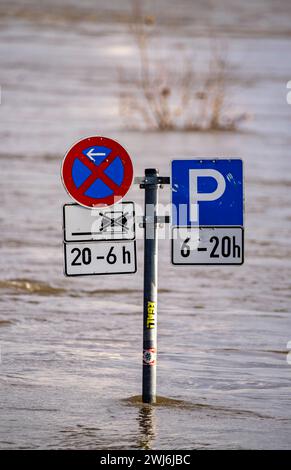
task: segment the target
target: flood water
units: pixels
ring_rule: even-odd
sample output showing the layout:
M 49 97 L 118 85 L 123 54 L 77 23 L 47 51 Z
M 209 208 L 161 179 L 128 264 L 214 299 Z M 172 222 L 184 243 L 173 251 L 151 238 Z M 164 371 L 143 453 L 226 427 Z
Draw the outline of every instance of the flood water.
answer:
M 179 57 L 184 49 L 190 49 L 201 65 L 205 66 L 210 34 L 223 34 L 227 40 L 229 59 L 232 63 L 230 91 L 232 106 L 251 115 L 236 132 L 163 132 L 128 129 L 118 109 L 119 92 L 118 67 L 124 67 L 133 78 L 138 72 L 137 53 L 126 23 L 128 4 L 105 6 L 105 1 L 65 2 L 18 2 L 1 1 L 0 56 L 1 107 L 0 148 L 1 197 L 0 346 L 0 447 L 30 449 L 47 448 L 106 449 L 239 449 L 243 448 L 286 449 L 291 447 L 291 365 L 287 364 L 288 343 L 291 339 L 291 211 L 291 106 L 286 102 L 287 83 L 291 78 L 291 12 L 289 1 L 269 2 L 221 2 L 220 8 L 183 0 L 178 12 L 173 1 L 160 1 L 156 7 L 162 25 L 160 42 L 153 52 L 168 55 L 170 66 L 175 67 L 172 57 Z M 138 239 L 138 274 L 66 279 L 63 274 L 62 227 L 62 205 L 70 201 L 61 184 L 60 167 L 63 155 L 74 142 L 89 135 L 104 135 L 120 142 L 132 157 L 136 176 L 141 176 L 145 167 L 158 167 L 161 175 L 168 176 L 172 158 L 211 157 L 243 157 L 245 172 L 245 262 L 243 266 L 171 266 L 169 239 L 159 241 L 158 378 L 159 403 L 154 407 L 141 405 L 142 292 L 143 242 Z M 134 185 L 125 199 L 143 203 L 143 191 Z M 170 190 L 166 187 L 160 191 L 161 203 L 170 203 Z

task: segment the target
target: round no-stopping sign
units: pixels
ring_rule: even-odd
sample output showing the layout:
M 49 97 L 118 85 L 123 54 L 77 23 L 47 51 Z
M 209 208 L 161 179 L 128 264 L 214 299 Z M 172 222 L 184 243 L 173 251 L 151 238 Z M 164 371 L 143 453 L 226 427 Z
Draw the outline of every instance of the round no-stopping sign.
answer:
M 133 167 L 130 157 L 124 148 L 118 143 L 111 139 L 103 137 L 88 137 L 75 144 L 67 153 L 64 158 L 61 171 L 63 184 L 70 196 L 78 203 L 89 208 L 97 206 L 103 207 L 111 205 L 121 200 L 129 189 L 131 185 L 133 177 Z

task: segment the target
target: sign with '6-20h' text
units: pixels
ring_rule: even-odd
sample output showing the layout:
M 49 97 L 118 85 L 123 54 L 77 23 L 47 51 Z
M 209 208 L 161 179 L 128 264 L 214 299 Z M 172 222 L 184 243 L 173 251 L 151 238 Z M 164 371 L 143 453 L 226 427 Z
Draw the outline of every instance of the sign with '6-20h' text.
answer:
M 242 159 L 194 159 L 192 160 L 173 160 L 172 165 L 172 203 L 173 207 L 172 220 L 173 227 L 172 236 L 172 264 L 243 264 L 243 170 Z

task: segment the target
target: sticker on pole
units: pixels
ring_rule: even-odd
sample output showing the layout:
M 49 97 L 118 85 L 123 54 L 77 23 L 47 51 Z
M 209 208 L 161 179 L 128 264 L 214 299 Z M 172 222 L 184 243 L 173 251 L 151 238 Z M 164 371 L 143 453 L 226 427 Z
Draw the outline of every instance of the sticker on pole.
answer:
M 143 352 L 143 363 L 146 365 L 152 366 L 156 364 L 156 356 L 157 358 L 156 349 L 154 348 L 148 348 L 150 349 L 145 349 Z
M 120 144 L 111 139 L 103 137 L 89 137 L 78 142 L 68 151 L 64 158 L 61 173 L 64 186 L 70 196 L 79 204 L 88 208 L 97 207 L 104 207 L 113 205 L 122 199 L 128 191 L 132 183 L 133 177 L 133 168 L 130 156 Z
M 242 264 L 244 259 L 243 202 L 243 165 L 241 159 L 196 159 L 192 160 L 173 160 L 172 168 L 172 264 L 229 264 L 238 265 Z

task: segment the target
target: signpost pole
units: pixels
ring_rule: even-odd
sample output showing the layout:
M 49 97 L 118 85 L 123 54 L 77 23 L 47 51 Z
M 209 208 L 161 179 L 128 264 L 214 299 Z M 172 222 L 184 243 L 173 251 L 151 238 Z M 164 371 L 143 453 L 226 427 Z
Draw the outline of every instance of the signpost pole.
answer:
M 143 183 L 141 187 L 145 189 L 144 237 L 144 293 L 143 316 L 143 370 L 142 393 L 142 399 L 143 403 L 150 403 L 152 404 L 156 402 L 156 367 L 157 345 L 157 284 L 158 252 L 157 225 L 157 208 L 158 196 L 159 178 L 157 169 L 145 169 L 145 175 Z

